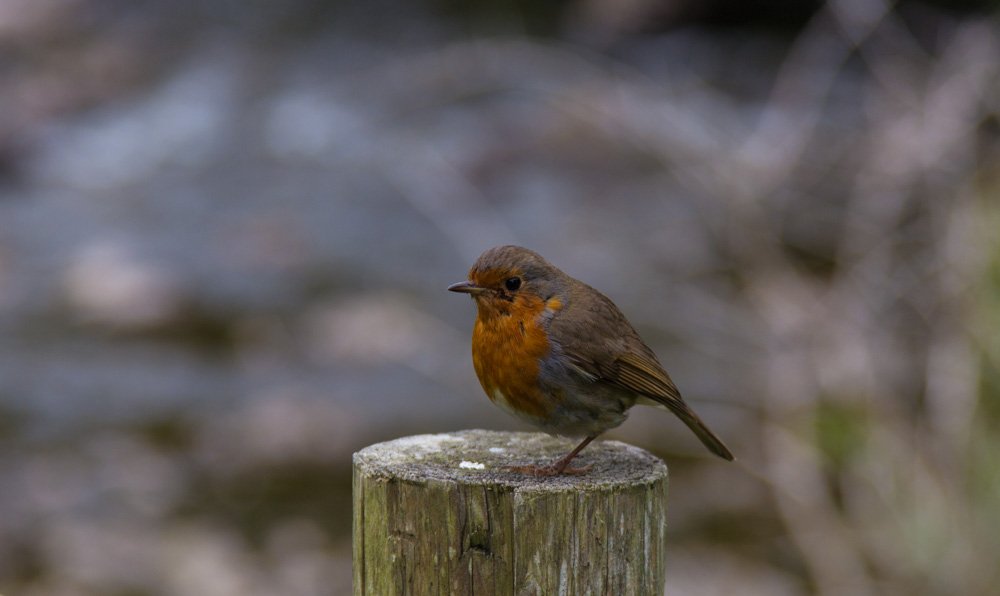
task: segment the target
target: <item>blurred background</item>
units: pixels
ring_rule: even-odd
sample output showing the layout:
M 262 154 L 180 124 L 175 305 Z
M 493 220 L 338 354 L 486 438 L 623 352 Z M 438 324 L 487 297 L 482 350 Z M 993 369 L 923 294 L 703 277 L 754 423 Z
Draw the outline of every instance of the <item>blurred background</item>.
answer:
M 350 589 L 350 457 L 353 450 L 396 436 L 472 428 L 527 429 L 489 404 L 472 372 L 469 342 L 475 307 L 464 297 L 447 293 L 483 249 L 502 242 L 526 245 L 614 298 L 655 350 L 687 398 L 741 458 L 734 466 L 712 457 L 672 416 L 650 411 L 606 435 L 651 449 L 672 468 L 667 595 L 987 594 L 1000 582 L 1000 26 L 998 1 L 479 0 L 249 1 L 0 0 L 0 591 L 9 595 L 341 595 Z

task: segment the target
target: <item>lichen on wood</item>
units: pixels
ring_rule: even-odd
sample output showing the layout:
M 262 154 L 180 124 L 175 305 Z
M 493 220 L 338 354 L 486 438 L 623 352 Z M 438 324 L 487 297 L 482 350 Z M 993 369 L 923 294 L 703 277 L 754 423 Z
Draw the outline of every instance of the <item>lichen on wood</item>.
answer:
M 586 474 L 540 478 L 513 471 L 510 467 L 548 463 L 572 448 L 572 442 L 542 434 L 467 431 L 408 437 L 368 447 L 354 455 L 354 594 L 407 594 L 659 594 L 663 593 L 667 468 L 663 462 L 641 449 L 615 441 L 594 442 L 574 463 L 593 466 Z

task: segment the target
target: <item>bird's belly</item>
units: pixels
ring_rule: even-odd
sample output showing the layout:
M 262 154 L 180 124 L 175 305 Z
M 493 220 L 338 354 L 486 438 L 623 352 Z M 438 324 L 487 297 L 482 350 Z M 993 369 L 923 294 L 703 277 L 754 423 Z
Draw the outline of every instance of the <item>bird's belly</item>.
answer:
M 498 388 L 486 392 L 491 402 L 507 413 L 534 425 L 544 427 L 552 410 L 545 407 L 536 399 L 527 399 L 523 396 L 517 396 L 511 399 Z
M 637 401 L 633 393 L 608 383 L 588 378 L 582 378 L 559 364 L 549 361 L 543 366 L 542 383 L 543 391 L 558 393 L 560 397 L 558 404 L 545 426 L 545 431 L 572 436 L 595 436 L 621 424 L 627 419 L 627 412 Z
M 595 435 L 621 424 L 626 419 L 626 411 L 635 401 L 634 394 L 608 384 L 582 378 L 563 363 L 557 348 L 554 354 L 543 329 L 532 325 L 521 325 L 513 316 L 497 321 L 477 322 L 473 335 L 473 364 L 480 382 L 489 399 L 503 410 L 548 432 L 574 436 Z

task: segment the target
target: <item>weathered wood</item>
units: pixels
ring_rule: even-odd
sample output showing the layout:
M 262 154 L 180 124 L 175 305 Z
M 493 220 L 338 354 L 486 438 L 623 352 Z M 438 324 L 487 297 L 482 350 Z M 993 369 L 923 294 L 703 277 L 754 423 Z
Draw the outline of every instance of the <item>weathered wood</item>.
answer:
M 508 470 L 508 466 L 548 463 L 572 448 L 574 443 L 540 434 L 467 431 L 446 434 L 414 436 L 369 446 L 354 455 L 354 595 L 394 595 L 623 594 L 648 595 L 663 594 L 667 468 L 663 462 L 641 449 L 614 441 L 595 441 L 573 463 L 578 466 L 592 464 L 593 468 L 584 475 L 537 478 Z

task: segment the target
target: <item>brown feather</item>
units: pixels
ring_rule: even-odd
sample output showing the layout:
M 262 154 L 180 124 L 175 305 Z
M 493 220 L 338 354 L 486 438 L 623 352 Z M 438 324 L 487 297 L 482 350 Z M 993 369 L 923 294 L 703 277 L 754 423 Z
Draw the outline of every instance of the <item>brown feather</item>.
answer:
M 667 401 L 680 401 L 681 397 L 678 389 L 669 376 L 656 361 L 635 353 L 624 353 L 616 359 L 617 376 L 608 380 L 667 405 Z
M 572 293 L 588 293 L 591 301 L 587 309 L 564 311 L 551 322 L 563 340 L 561 348 L 573 366 L 595 382 L 607 382 L 650 399 L 664 406 L 681 419 L 708 449 L 720 457 L 732 461 L 734 456 L 721 440 L 714 434 L 683 400 L 678 389 L 668 374 L 659 363 L 652 351 L 642 340 L 626 318 L 612 301 L 596 290 L 576 280 L 572 280 Z
M 625 353 L 617 359 L 617 374 L 606 379 L 610 382 L 649 398 L 665 406 L 682 420 L 707 448 L 720 457 L 732 461 L 734 456 L 721 440 L 715 435 L 683 400 L 677 388 L 668 375 L 656 361 L 634 353 Z
M 618 307 L 599 291 L 565 274 L 534 252 L 515 246 L 501 246 L 485 251 L 469 271 L 469 281 L 482 291 L 474 293 L 479 313 L 473 339 L 475 369 L 488 395 L 539 425 L 553 430 L 584 430 L 592 437 L 623 422 L 626 409 L 637 403 L 660 404 L 678 416 L 712 452 L 730 461 L 734 456 L 684 402 L 677 387 Z M 524 283 L 519 291 L 505 289 L 505 282 L 515 276 Z M 561 376 L 559 370 L 568 370 L 577 378 L 571 379 Z M 556 371 L 546 371 L 547 362 L 557 362 Z M 551 392 L 547 394 L 538 390 L 539 382 Z M 573 411 L 560 420 L 556 413 Z M 575 398 L 565 394 L 572 389 L 577 389 Z M 551 406 L 558 401 L 562 409 Z

